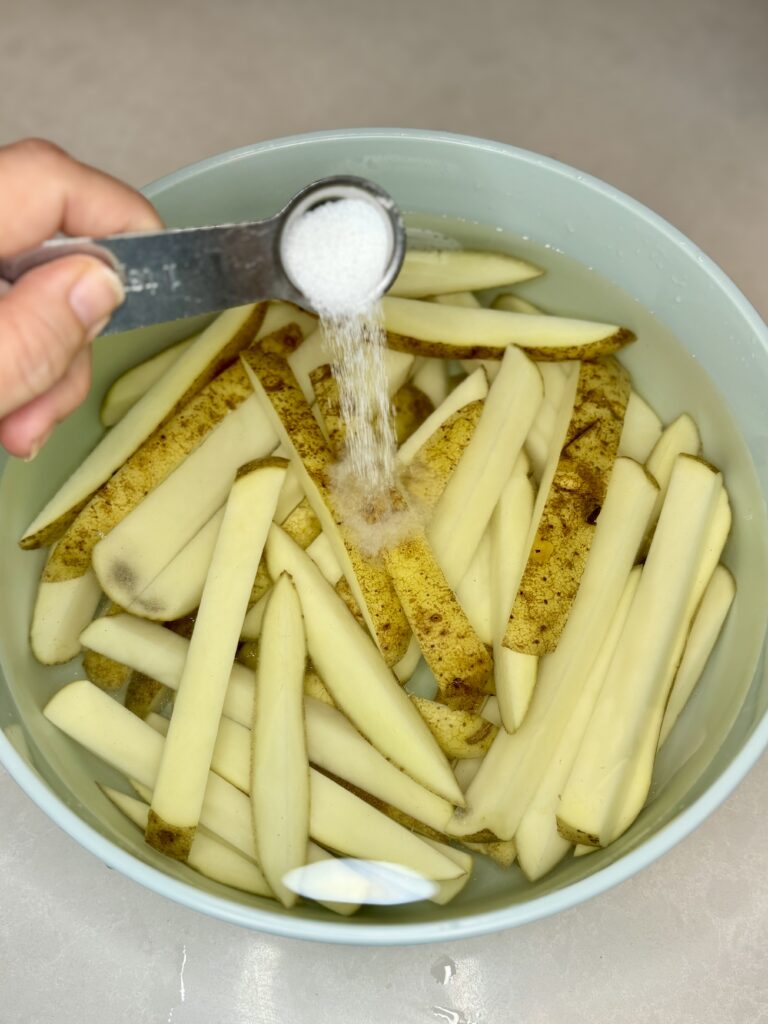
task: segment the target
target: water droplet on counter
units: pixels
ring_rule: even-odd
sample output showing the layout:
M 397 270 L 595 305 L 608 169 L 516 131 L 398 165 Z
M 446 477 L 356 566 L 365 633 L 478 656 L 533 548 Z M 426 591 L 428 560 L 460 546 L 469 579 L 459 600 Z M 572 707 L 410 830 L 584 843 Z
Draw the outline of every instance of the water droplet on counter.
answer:
M 445 1024 L 474 1024 L 464 1014 L 451 1008 L 437 1006 L 433 1006 L 432 1011 L 434 1016 Z
M 565 221 L 566 230 L 571 234 L 575 233 L 575 228 L 574 224 L 570 221 Z
M 440 984 L 445 985 L 449 984 L 457 972 L 457 965 L 451 958 L 445 958 L 437 961 L 432 967 L 430 972 L 435 979 Z

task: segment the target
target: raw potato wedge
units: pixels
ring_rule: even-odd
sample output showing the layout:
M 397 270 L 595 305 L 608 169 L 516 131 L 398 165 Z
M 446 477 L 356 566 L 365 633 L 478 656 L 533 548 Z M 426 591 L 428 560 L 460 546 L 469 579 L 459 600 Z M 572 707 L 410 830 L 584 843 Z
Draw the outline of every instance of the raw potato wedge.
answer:
M 436 506 L 427 528 L 427 536 L 450 586 L 456 588 L 460 583 L 491 517 L 495 505 L 515 463 L 542 397 L 541 377 L 533 362 L 522 352 L 513 346 L 505 353 L 499 374 L 489 390 L 480 419 Z
M 403 540 L 382 553 L 383 560 L 393 582 L 395 591 L 426 662 L 435 677 L 441 701 L 455 708 L 475 710 L 481 706 L 493 671 L 492 661 L 484 643 L 473 629 L 466 614 L 448 583 L 434 552 L 422 529 L 418 527 Z
M 223 885 L 264 897 L 274 897 L 273 893 L 262 872 L 254 862 L 219 840 L 211 833 L 199 828 L 191 847 L 187 864 L 199 873 Z M 121 812 L 144 832 L 146 828 L 150 806 L 143 801 L 122 793 L 109 787 L 101 786 L 102 791 Z
M 545 315 L 544 311 L 537 306 L 522 298 L 511 293 L 504 293 L 497 296 L 491 304 L 493 309 L 508 311 L 524 314 L 533 315 Z
M 441 426 L 462 408 L 474 402 L 484 400 L 488 393 L 488 383 L 485 373 L 480 368 L 459 383 L 453 391 L 441 402 L 427 419 L 400 448 L 397 453 L 398 463 L 402 466 L 407 466 L 430 438 L 434 436 Z
M 392 350 L 418 355 L 456 359 L 499 359 L 511 344 L 525 349 L 531 357 L 541 360 L 589 359 L 613 353 L 636 338 L 631 331 L 621 326 L 549 316 L 538 316 L 485 308 L 473 309 L 443 305 L 411 299 L 385 296 L 382 305 L 389 346 Z
M 145 589 L 125 608 L 129 613 L 163 622 L 178 619 L 191 613 L 199 604 L 217 538 L 224 515 L 224 506 L 212 516 Z
M 93 548 L 93 566 L 105 592 L 117 603 L 126 608 L 149 586 L 225 502 L 239 466 L 268 455 L 276 447 L 277 439 L 253 394 L 222 421 L 196 450 L 161 484 L 157 487 L 101 541 Z
M 442 495 L 452 474 L 467 448 L 476 429 L 483 411 L 483 402 L 478 400 L 465 405 L 437 427 L 434 434 L 426 440 L 419 450 L 408 463 L 403 475 L 403 482 L 408 494 L 420 512 L 431 513 Z
M 55 582 L 80 575 L 89 567 L 94 545 L 114 528 L 183 462 L 231 412 L 252 395 L 252 388 L 240 361 L 230 366 L 203 388 L 151 435 L 98 491 L 61 538 L 46 570 L 46 579 Z
M 460 759 L 481 757 L 488 749 L 499 728 L 479 714 L 450 708 L 444 704 L 413 695 L 411 699 L 447 757 Z
M 303 692 L 306 652 L 302 612 L 296 592 L 288 576 L 283 574 L 276 582 L 268 601 L 261 635 L 255 694 L 251 752 L 251 800 L 257 858 L 271 887 L 285 907 L 294 906 L 298 895 L 286 887 L 283 880 L 287 873 L 304 865 L 309 837 L 309 765 L 304 725 Z
M 152 714 L 159 713 L 169 699 L 171 690 L 163 684 L 141 673 L 133 672 L 127 688 L 124 702 L 127 709 L 140 718 L 145 719 Z
M 445 305 L 460 306 L 466 308 L 481 308 L 481 304 L 472 291 L 460 291 L 431 296 L 430 301 Z
M 409 249 L 406 253 L 400 273 L 389 290 L 389 295 L 419 298 L 449 292 L 468 292 L 518 283 L 540 276 L 543 272 L 540 268 L 504 253 L 488 251 L 458 250 L 425 250 Z
M 203 803 L 207 776 L 241 627 L 253 579 L 265 542 L 287 466 L 285 460 L 269 459 L 242 467 L 230 493 L 198 612 L 153 795 L 146 837 L 151 846 L 179 860 L 186 860 Z
M 108 692 L 116 692 L 123 688 L 131 679 L 133 672 L 131 668 L 97 653 L 93 651 L 88 650 L 83 653 L 83 669 L 88 679 L 100 688 Z
M 736 585 L 732 573 L 720 564 L 714 571 L 695 615 L 665 711 L 659 738 L 659 748 L 664 743 L 685 706 L 701 675 L 717 640 L 735 595 Z
M 341 411 L 338 387 L 329 364 L 324 364 L 312 370 L 310 376 L 320 416 L 320 424 L 324 429 L 328 444 L 334 456 L 340 455 L 343 451 L 346 441 L 346 426 Z
M 641 463 L 648 460 L 662 433 L 662 424 L 660 418 L 638 393 L 632 389 L 626 411 L 619 447 L 619 455 L 630 457 Z
M 426 420 L 434 411 L 435 406 L 431 399 L 413 383 L 406 382 L 394 395 L 392 401 L 394 416 L 394 425 L 396 442 L 398 446 L 402 445 Z
M 515 594 L 516 585 L 522 574 L 528 552 L 526 545 L 529 534 L 534 505 L 534 488 L 527 474 L 529 464 L 525 454 L 521 453 L 495 508 L 489 528 L 491 548 L 491 605 L 496 616 L 492 622 L 494 675 L 495 689 L 504 725 L 508 732 L 514 732 L 522 722 L 529 704 L 536 678 L 536 667 L 527 656 L 511 651 L 502 644 Z
M 627 459 L 617 459 L 582 581 L 557 651 L 541 659 L 538 682 L 526 717 L 514 735 L 500 730 L 466 792 L 467 812 L 455 815 L 447 830 L 458 837 L 489 829 L 501 840 L 511 839 L 557 749 L 557 745 L 571 715 L 584 681 L 603 643 L 614 610 L 622 594 L 643 537 L 658 490 L 655 483 L 640 465 Z
M 413 373 L 409 382 L 427 396 L 436 408 L 447 398 L 450 392 L 450 381 L 447 361 L 440 359 L 431 359 L 422 357 L 418 360 L 415 360 Z
M 370 631 L 389 666 L 401 660 L 408 647 L 411 631 L 389 577 L 381 565 L 364 554 L 349 533 L 333 504 L 329 478 L 333 456 L 308 405 L 304 399 L 288 364 L 283 360 L 265 353 L 251 350 L 244 362 L 263 409 L 283 444 L 289 448 L 294 469 L 298 472 L 308 499 L 332 547 Z
M 462 797 L 446 759 L 426 725 L 365 631 L 361 628 L 309 557 L 277 527 L 272 526 L 267 545 L 267 561 L 273 577 L 285 571 L 292 577 L 298 592 L 304 616 L 309 657 L 336 703 L 359 730 L 378 750 L 424 786 L 454 803 L 461 803 Z
M 43 579 L 39 585 L 34 606 L 30 634 L 30 645 L 35 658 L 44 665 L 54 665 L 67 662 L 78 654 L 81 648 L 79 637 L 81 632 L 93 618 L 102 595 L 101 587 L 94 571 L 90 569 L 78 578 L 67 580 L 62 583 L 49 583 Z
M 659 483 L 660 490 L 652 522 L 652 527 L 658 518 L 664 501 L 677 457 L 682 453 L 697 457 L 701 452 L 701 441 L 698 429 L 692 418 L 686 414 L 682 414 L 665 429 L 648 457 L 646 464 L 648 470 Z
M 118 377 L 106 392 L 100 408 L 100 419 L 103 426 L 110 427 L 119 421 L 173 364 L 192 343 L 197 340 L 198 335 L 194 335 L 175 344 L 133 367 Z
M 710 576 L 722 550 L 712 551 L 710 538 L 723 488 L 720 472 L 696 458 L 684 455 L 677 458 L 659 521 L 625 626 L 559 804 L 557 815 L 559 833 L 569 841 L 604 847 L 624 833 L 637 817 L 647 798 L 663 714 L 689 625 L 707 582 L 701 565 L 708 560 Z
M 273 300 L 268 303 L 262 324 L 255 336 L 257 342 L 291 324 L 298 328 L 303 338 L 306 338 L 317 329 L 318 318 L 292 303 L 284 301 Z
M 59 489 L 27 529 L 20 542 L 22 549 L 45 546 L 58 539 L 95 492 L 133 453 L 153 431 L 234 360 L 241 349 L 251 342 L 264 317 L 265 303 L 254 306 L 239 307 L 221 314 L 197 339 L 143 397 L 100 442 Z
M 539 656 L 553 651 L 557 645 L 578 589 L 616 456 L 630 387 L 628 376 L 614 359 L 581 364 L 573 414 L 513 607 L 503 642 L 505 646 L 520 653 Z
M 621 636 L 641 576 L 641 566 L 635 566 L 631 572 L 597 659 L 589 671 L 578 701 L 558 745 L 556 754 L 545 773 L 540 784 L 515 833 L 519 863 L 527 878 L 534 881 L 546 874 L 566 855 L 572 845 L 558 833 L 556 818 L 560 795 L 565 787 L 606 675 Z
M 288 356 L 288 362 L 299 386 L 307 402 L 311 405 L 315 397 L 310 378 L 311 371 L 320 366 L 331 362 L 331 356 L 322 329 L 318 327 L 295 352 Z M 387 377 L 389 395 L 393 394 L 407 381 L 414 359 L 413 355 L 387 350 L 384 354 L 385 369 Z
M 484 644 L 490 647 L 493 642 L 493 611 L 491 582 L 492 566 L 492 546 L 490 529 L 486 529 L 473 556 L 469 566 L 456 591 L 456 596 L 472 627 Z

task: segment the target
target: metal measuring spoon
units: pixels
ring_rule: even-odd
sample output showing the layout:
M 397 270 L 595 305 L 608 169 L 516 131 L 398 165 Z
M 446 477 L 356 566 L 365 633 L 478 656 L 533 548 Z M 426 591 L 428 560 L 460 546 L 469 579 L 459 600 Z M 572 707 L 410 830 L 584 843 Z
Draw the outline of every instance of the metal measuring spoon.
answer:
M 260 221 L 196 228 L 171 229 L 159 232 L 115 235 L 99 238 L 56 238 L 12 258 L 0 260 L 0 278 L 11 283 L 36 266 L 70 254 L 84 254 L 100 258 L 119 275 L 126 293 L 125 301 L 113 314 L 102 334 L 112 334 L 171 320 L 219 311 L 265 299 L 287 300 L 315 313 L 311 303 L 286 273 L 282 260 L 282 241 L 290 224 L 321 203 L 346 199 L 361 199 L 378 209 L 388 229 L 390 250 L 385 272 L 371 299 L 380 298 L 398 275 L 405 253 L 405 232 L 401 214 L 389 194 L 368 179 L 352 176 L 333 176 L 316 181 L 299 191 L 276 216 Z

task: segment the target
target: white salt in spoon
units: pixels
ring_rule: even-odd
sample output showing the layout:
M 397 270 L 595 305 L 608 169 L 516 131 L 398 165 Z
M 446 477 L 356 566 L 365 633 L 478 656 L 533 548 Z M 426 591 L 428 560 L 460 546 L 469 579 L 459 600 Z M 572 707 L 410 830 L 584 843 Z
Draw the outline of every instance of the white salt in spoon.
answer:
M 376 233 L 386 248 L 377 265 L 382 269 L 376 280 L 360 281 L 366 292 L 356 297 L 363 306 L 380 299 L 400 271 L 405 251 L 405 232 L 401 214 L 389 194 L 368 179 L 351 176 L 333 176 L 316 181 L 299 191 L 276 216 L 260 221 L 196 228 L 171 229 L 160 232 L 114 235 L 101 238 L 56 238 L 15 257 L 0 260 L 0 278 L 11 283 L 36 266 L 70 254 L 87 254 L 101 259 L 118 273 L 126 292 L 125 302 L 116 310 L 102 334 L 112 334 L 154 324 L 230 308 L 265 299 L 287 300 L 314 312 L 320 312 L 301 286 L 302 281 L 314 283 L 294 245 L 289 264 L 295 272 L 286 271 L 286 243 L 303 217 L 325 204 L 351 200 L 362 201 L 376 211 L 385 231 Z M 323 261 L 333 260 L 333 246 L 329 246 Z

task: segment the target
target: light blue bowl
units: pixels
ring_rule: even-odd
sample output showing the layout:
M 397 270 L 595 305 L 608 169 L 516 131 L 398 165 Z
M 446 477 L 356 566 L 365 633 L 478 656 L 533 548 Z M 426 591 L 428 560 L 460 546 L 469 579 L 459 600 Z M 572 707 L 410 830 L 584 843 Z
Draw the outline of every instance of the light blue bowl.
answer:
M 118 372 L 184 332 L 181 325 L 97 343 L 94 392 L 87 406 L 60 428 L 35 464 L 9 463 L 0 485 L 0 660 L 0 760 L 29 796 L 58 824 L 102 861 L 159 893 L 218 918 L 276 934 L 333 942 L 397 944 L 453 939 L 507 928 L 561 911 L 612 887 L 651 863 L 699 825 L 738 784 L 768 744 L 768 680 L 761 652 L 768 609 L 768 561 L 765 498 L 768 482 L 765 404 L 768 393 L 768 332 L 747 301 L 721 271 L 687 239 L 656 215 L 611 187 L 549 159 L 508 146 L 466 137 L 422 131 L 354 130 L 307 135 L 259 144 L 218 156 L 164 178 L 146 190 L 170 225 L 189 225 L 232 221 L 270 214 L 307 181 L 333 173 L 368 175 L 390 191 L 405 210 L 464 218 L 469 236 L 476 222 L 544 242 L 590 266 L 657 314 L 688 350 L 640 341 L 627 357 L 638 387 L 667 418 L 686 407 L 700 422 L 706 454 L 724 470 L 734 505 L 734 527 L 726 558 L 739 583 L 739 596 L 701 688 L 659 762 L 651 802 L 628 834 L 609 850 L 564 862 L 552 875 L 530 886 L 519 873 L 483 864 L 462 897 L 443 909 L 430 904 L 395 909 L 371 909 L 347 921 L 310 906 L 288 913 L 269 901 L 240 896 L 156 855 L 101 794 L 92 780 L 115 781 L 115 776 L 48 725 L 39 711 L 54 689 L 81 674 L 78 664 L 43 670 L 28 654 L 26 639 L 42 554 L 21 553 L 14 542 L 58 482 L 64 478 L 98 436 L 98 401 L 106 383 Z

